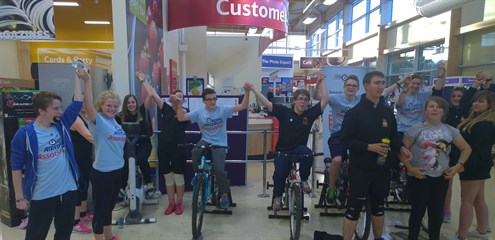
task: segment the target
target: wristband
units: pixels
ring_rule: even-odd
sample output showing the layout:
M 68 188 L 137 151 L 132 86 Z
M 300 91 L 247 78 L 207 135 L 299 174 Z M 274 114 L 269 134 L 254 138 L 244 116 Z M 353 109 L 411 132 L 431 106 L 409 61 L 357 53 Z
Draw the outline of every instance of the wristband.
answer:
M 143 79 L 141 80 L 139 80 L 141 84 L 146 80 Z
M 22 198 L 20 199 L 16 199 L 16 203 L 22 202 L 26 199 Z
M 396 84 L 399 90 L 403 89 L 402 88 L 402 87 L 397 81 Z
M 464 165 L 464 163 L 459 161 L 457 163 L 462 165 L 463 167 Z

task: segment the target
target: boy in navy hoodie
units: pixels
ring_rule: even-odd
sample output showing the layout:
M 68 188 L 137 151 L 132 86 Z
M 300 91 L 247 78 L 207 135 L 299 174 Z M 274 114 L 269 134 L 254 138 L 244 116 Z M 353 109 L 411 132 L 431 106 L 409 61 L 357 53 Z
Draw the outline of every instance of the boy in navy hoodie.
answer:
M 75 161 L 73 147 L 71 142 L 69 129 L 76 119 L 82 107 L 82 95 L 80 79 L 75 76 L 74 101 L 62 112 L 62 98 L 55 93 L 43 91 L 33 96 L 33 106 L 37 116 L 35 121 L 19 129 L 12 140 L 11 149 L 11 164 L 16 203 L 16 207 L 21 210 L 29 208 L 30 214 L 25 239 L 32 240 L 45 239 L 53 219 L 56 231 L 53 239 L 70 239 L 72 229 L 76 199 L 77 181 L 79 177 L 78 167 Z M 25 167 L 24 182 L 22 178 L 22 171 Z

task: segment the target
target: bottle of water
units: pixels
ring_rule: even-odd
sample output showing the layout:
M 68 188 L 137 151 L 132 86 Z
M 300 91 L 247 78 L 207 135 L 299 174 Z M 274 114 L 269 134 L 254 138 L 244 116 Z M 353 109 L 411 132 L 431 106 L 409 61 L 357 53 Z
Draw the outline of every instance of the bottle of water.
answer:
M 387 154 L 379 156 L 376 162 L 378 166 L 382 166 L 384 165 L 388 155 L 388 152 Z M 388 147 L 390 144 L 390 139 L 388 138 L 382 138 L 381 142 L 385 144 L 387 144 Z M 386 151 L 389 151 L 389 147 L 388 150 Z
M 118 228 L 120 229 L 124 228 L 124 219 L 123 215 L 121 211 L 119 211 L 117 222 Z
M 80 60 L 74 60 L 72 63 L 72 67 L 74 67 L 76 69 L 83 69 L 84 67 L 84 63 Z

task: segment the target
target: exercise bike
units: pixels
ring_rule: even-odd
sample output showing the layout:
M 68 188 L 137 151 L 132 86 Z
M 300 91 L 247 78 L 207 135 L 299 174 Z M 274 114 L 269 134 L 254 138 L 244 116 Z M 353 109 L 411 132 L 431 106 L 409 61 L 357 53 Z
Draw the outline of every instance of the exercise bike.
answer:
M 129 208 L 128 214 L 125 216 L 124 224 L 154 223 L 155 223 L 157 218 L 142 218 L 142 209 L 143 205 L 159 204 L 159 199 L 146 199 L 146 192 L 144 188 L 144 181 L 141 172 L 136 169 L 136 147 L 139 140 L 148 136 L 141 136 L 139 133 L 139 124 L 132 122 L 123 122 L 122 127 L 126 133 L 126 138 L 127 146 L 126 150 L 129 156 L 128 160 L 129 172 L 129 184 L 127 192 L 127 196 L 125 201 Z M 118 224 L 118 219 L 111 222 L 114 224 Z

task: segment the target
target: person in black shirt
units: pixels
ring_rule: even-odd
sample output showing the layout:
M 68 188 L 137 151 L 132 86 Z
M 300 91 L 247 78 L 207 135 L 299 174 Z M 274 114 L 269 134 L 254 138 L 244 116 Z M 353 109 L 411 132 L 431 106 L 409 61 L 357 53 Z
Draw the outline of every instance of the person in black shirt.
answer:
M 247 86 L 249 90 L 253 91 L 257 98 L 279 121 L 279 137 L 276 146 L 276 151 L 288 154 L 311 154 L 312 150 L 307 147 L 308 136 L 314 121 L 323 113 L 324 109 L 328 103 L 328 93 L 323 79 L 318 79 L 321 83 L 320 91 L 321 101 L 317 104 L 309 108 L 308 107 L 310 96 L 309 92 L 305 89 L 299 89 L 294 92 L 293 96 L 295 101 L 291 109 L 279 104 L 274 104 L 270 101 L 258 91 L 254 89 L 253 85 L 249 83 Z M 281 209 L 281 199 L 284 189 L 284 182 L 289 173 L 291 164 L 290 159 L 280 155 L 275 157 L 275 169 L 273 177 L 274 184 L 273 197 L 273 209 L 275 213 Z M 310 193 L 311 189 L 307 181 L 309 177 L 313 161 L 313 158 L 309 159 L 302 159 L 300 163 L 300 174 L 302 182 L 302 188 L 305 193 Z
M 383 165 L 377 159 L 382 156 L 390 156 L 389 147 L 395 152 L 401 152 L 401 159 L 410 160 L 412 156 L 409 150 L 404 147 L 397 133 L 397 122 L 391 109 L 385 105 L 384 99 L 381 95 L 385 87 L 384 73 L 374 71 L 366 74 L 363 79 L 363 83 L 366 93 L 362 95 L 359 103 L 347 112 L 342 123 L 341 138 L 341 143 L 349 149 L 350 164 L 349 169 L 349 197 L 343 225 L 343 240 L 351 240 L 361 211 L 368 197 L 371 203 L 373 231 L 375 239 L 381 239 L 384 220 L 384 198 L 388 195 L 390 182 L 390 172 L 391 162 L 388 158 Z M 384 137 L 390 139 L 390 145 L 381 142 Z
M 183 205 L 182 205 L 184 190 L 184 175 L 186 167 L 186 160 L 185 149 L 177 146 L 185 142 L 185 130 L 189 123 L 188 121 L 182 122 L 177 120 L 177 111 L 183 111 L 187 113 L 188 109 L 184 108 L 178 104 L 173 102 L 171 106 L 164 102 L 158 95 L 151 85 L 146 81 L 143 72 L 136 72 L 136 77 L 142 84 L 149 96 L 151 96 L 160 110 L 163 117 L 161 131 L 158 137 L 158 149 L 159 171 L 164 176 L 169 203 L 168 207 L 164 212 L 165 215 L 169 215 L 175 212 L 177 216 L 183 214 Z M 183 94 L 181 90 L 177 90 L 172 93 L 178 98 L 183 99 Z
M 139 106 L 136 96 L 131 94 L 129 94 L 124 97 L 122 111 L 115 116 L 115 119 L 120 126 L 124 122 L 131 122 L 139 124 L 139 135 L 148 137 L 143 137 L 137 142 L 136 149 L 136 163 L 138 164 L 144 179 L 147 197 L 152 197 L 156 189 L 152 183 L 151 172 L 148 160 L 152 150 L 150 138 L 152 135 L 151 118 L 146 110 L 150 104 L 150 97 L 147 97 L 144 103 Z M 128 160 L 129 158 L 127 149 L 128 143 L 126 142 L 124 149 L 124 166 L 122 170 L 122 178 L 121 189 L 126 189 L 127 185 L 129 170 Z
M 273 88 L 271 87 L 268 89 L 267 96 L 268 101 L 272 101 L 272 100 L 274 97 Z

